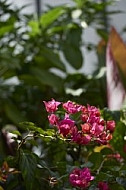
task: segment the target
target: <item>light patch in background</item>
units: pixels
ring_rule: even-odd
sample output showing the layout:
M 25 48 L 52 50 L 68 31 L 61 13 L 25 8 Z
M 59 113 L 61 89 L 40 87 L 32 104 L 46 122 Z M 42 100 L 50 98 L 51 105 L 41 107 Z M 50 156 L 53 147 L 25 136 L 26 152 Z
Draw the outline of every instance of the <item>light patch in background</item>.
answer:
M 80 18 L 78 17 L 82 14 L 82 10 L 78 9 L 79 10 L 74 10 L 72 13 L 72 18 L 75 19 Z

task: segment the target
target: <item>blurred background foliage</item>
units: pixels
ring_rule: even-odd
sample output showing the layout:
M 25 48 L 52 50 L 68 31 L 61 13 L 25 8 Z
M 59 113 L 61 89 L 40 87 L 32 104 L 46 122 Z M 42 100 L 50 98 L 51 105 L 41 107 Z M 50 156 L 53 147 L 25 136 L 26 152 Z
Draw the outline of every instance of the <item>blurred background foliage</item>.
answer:
M 17 129 L 22 133 L 26 132 L 22 127 L 21 129 L 19 123 L 25 121 L 29 121 L 44 129 L 48 126 L 47 119 L 47 115 L 44 108 L 43 101 L 50 100 L 52 97 L 58 101 L 65 101 L 69 100 L 77 102 L 81 104 L 89 104 L 97 106 L 102 109 L 107 107 L 107 96 L 105 68 L 105 49 L 108 38 L 110 26 L 105 24 L 105 19 L 109 17 L 110 14 L 116 14 L 121 11 L 107 11 L 108 6 L 116 1 L 105 1 L 77 0 L 73 0 L 74 5 L 70 6 L 64 5 L 52 7 L 48 6 L 48 9 L 38 18 L 36 18 L 32 15 L 23 14 L 20 9 L 13 9 L 11 4 L 10 4 L 5 0 L 0 1 L 0 123 L 1 131 L 0 158 L 2 159 L 7 155 L 13 154 L 9 140 L 5 132 L 9 126 L 9 130 Z M 66 158 L 66 146 L 68 155 L 74 154 L 76 160 L 78 156 L 74 151 L 72 147 L 57 141 L 53 144 L 49 141 L 42 143 L 40 139 L 39 144 L 44 152 L 41 152 L 41 157 L 43 160 L 39 160 L 41 167 L 45 168 L 45 161 L 51 166 L 55 165 L 55 163 L 59 163 L 62 168 L 60 172 L 61 176 L 65 170 L 66 171 L 66 163 L 62 161 Z M 89 51 L 95 51 L 98 57 L 98 61 L 95 69 L 90 76 L 81 72 L 80 71 L 84 63 L 84 53 L 82 50 L 83 45 Z M 85 27 L 93 26 L 103 43 L 98 44 L 96 45 L 84 42 L 85 38 L 84 33 Z M 29 171 L 31 166 L 33 166 L 33 171 L 38 158 L 37 159 L 33 153 L 30 159 L 28 152 L 27 151 L 24 158 L 23 156 L 20 170 L 23 171 L 26 166 Z M 116 112 L 111 115 L 119 121 L 120 119 L 120 113 Z M 75 72 L 71 73 L 69 72 L 68 65 L 73 68 Z M 49 188 L 44 181 L 41 189 Z M 33 144 L 26 148 L 33 150 L 35 141 Z M 38 169 L 37 174 L 43 176 L 42 172 Z M 44 176 L 49 173 L 51 171 L 47 170 L 45 171 Z M 26 185 L 29 190 L 35 188 Z M 38 183 L 36 188 L 40 189 L 40 183 Z M 10 188 L 5 187 L 10 190 L 14 187 L 14 183 Z M 113 144 L 116 148 L 116 143 L 113 139 Z M 57 172 L 53 167 L 51 172 Z M 108 113 L 106 108 L 104 114 Z M 125 130 L 120 133 L 125 134 Z M 59 143 L 60 147 L 57 147 L 57 143 Z M 118 150 L 123 145 L 119 145 Z M 29 180 L 34 179 L 29 176 Z M 62 186 L 56 188 L 62 189 Z M 27 165 L 29 161 L 31 165 Z M 108 114 L 108 119 L 111 114 Z M 12 176 L 12 181 L 14 180 Z
M 0 1 L 1 12 L 0 23 L 0 58 L 1 62 L 0 67 L 0 97 L 1 101 L 0 110 L 0 119 L 1 127 L 9 123 L 12 123 L 18 125 L 19 122 L 25 120 L 34 122 L 40 126 L 41 126 L 45 123 L 43 115 L 43 106 L 42 101 L 50 99 L 52 97 L 59 100 L 69 99 L 85 103 L 89 103 L 103 107 L 107 106 L 105 81 L 100 78 L 104 78 L 103 74 L 98 75 L 98 73 L 105 64 L 105 60 L 99 56 L 100 60 L 97 64 L 96 71 L 90 77 L 78 71 L 84 63 L 84 54 L 82 51 L 82 46 L 84 46 L 83 37 L 85 28 L 82 27 L 84 23 L 88 26 L 93 25 L 93 26 L 101 37 L 105 37 L 106 41 L 108 35 L 105 30 L 104 20 L 104 16 L 107 16 L 112 13 L 105 11 L 110 2 L 95 2 L 86 0 L 84 1 L 76 1 L 74 6 L 63 5 L 58 7 L 48 7 L 47 12 L 42 15 L 39 19 L 34 19 L 34 16 L 20 13 L 22 9 L 18 10 L 13 9 L 11 4 L 8 4 L 7 1 Z M 97 47 L 92 44 L 84 44 L 91 51 L 92 47 L 97 53 Z M 69 73 L 67 65 L 72 66 L 76 71 L 72 74 Z

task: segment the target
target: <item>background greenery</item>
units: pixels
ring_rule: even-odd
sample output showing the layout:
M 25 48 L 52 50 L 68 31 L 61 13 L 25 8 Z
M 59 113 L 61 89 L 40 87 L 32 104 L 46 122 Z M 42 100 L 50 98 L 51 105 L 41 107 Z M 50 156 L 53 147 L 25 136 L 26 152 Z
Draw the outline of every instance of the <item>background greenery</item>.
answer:
M 29 141 L 29 143 L 23 146 L 23 153 L 20 152 L 20 163 L 17 163 L 18 156 L 14 157 L 15 153 L 14 149 L 15 143 L 10 143 L 7 131 L 15 130 L 21 140 L 28 130 L 34 130 L 32 123 L 27 126 L 23 127 L 19 123 L 26 121 L 33 122 L 38 127 L 42 129 L 48 128 L 47 115 L 44 108 L 43 100 L 50 100 L 52 97 L 58 101 L 65 101 L 69 100 L 84 104 L 89 104 L 97 106 L 101 109 L 104 109 L 103 113 L 106 118 L 114 118 L 118 124 L 115 134 L 115 139 L 111 142 L 115 149 L 120 152 L 125 159 L 125 155 L 122 149 L 125 143 L 123 137 L 125 134 L 124 123 L 120 122 L 120 112 L 111 112 L 105 108 L 107 105 L 106 78 L 105 73 L 101 72 L 105 65 L 105 48 L 109 33 L 110 26 L 106 29 L 105 20 L 111 14 L 119 13 L 121 11 L 108 12 L 107 7 L 115 1 L 99 2 L 88 0 L 73 0 L 74 4 L 73 6 L 64 5 L 56 7 L 48 7 L 48 10 L 39 19 L 35 19 L 33 15 L 22 14 L 21 10 L 15 9 L 6 1 L 0 1 L 0 91 L 0 125 L 1 129 L 0 148 L 0 159 L 2 164 L 5 157 L 9 164 L 22 172 L 22 176 L 10 176 L 9 180 L 5 183 L 1 182 L 1 184 L 6 190 L 19 189 L 26 189 L 30 190 L 35 189 L 70 189 L 65 181 L 68 172 L 74 164 L 79 165 L 83 160 L 82 155 L 86 154 L 85 148 L 81 153 L 76 153 L 70 145 L 59 140 L 53 141 L 40 139 Z M 82 47 L 86 47 L 88 51 L 95 51 L 98 57 L 98 61 L 95 69 L 90 76 L 77 71 L 83 66 L 85 56 Z M 103 45 L 96 45 L 84 42 L 85 38 L 84 33 L 85 28 L 82 27 L 82 22 L 86 22 L 87 26 L 92 26 L 96 31 L 100 38 L 104 40 Z M 118 176 L 120 168 L 116 168 L 118 164 L 115 160 L 114 163 L 106 163 L 106 171 L 111 165 L 111 172 L 105 175 L 104 171 L 97 177 L 96 182 L 99 178 L 104 179 L 112 180 L 114 176 Z M 89 166 L 92 159 L 99 159 L 99 164 L 104 154 L 108 154 L 105 150 L 103 155 L 100 153 L 93 153 L 88 162 Z M 63 179 L 56 186 L 49 182 L 49 176 L 52 176 Z M 118 184 L 120 189 L 124 189 L 121 185 L 125 186 L 126 182 L 120 180 L 121 176 L 113 186 L 112 189 Z M 72 16 L 74 12 L 80 10 L 80 15 L 76 19 Z M 71 75 L 68 69 L 68 64 L 76 71 Z M 94 163 L 93 170 L 99 167 L 98 163 Z M 35 147 L 39 152 L 39 157 L 34 153 Z M 123 177 L 126 175 L 125 167 L 121 170 L 124 170 Z M 44 133 L 35 129 L 37 132 Z M 10 154 L 12 157 L 6 157 Z M 70 93 L 67 93 L 69 88 Z M 69 157 L 72 159 L 65 159 Z M 56 168 L 60 166 L 59 170 Z M 35 167 L 39 164 L 38 168 Z M 51 133 L 48 131 L 48 135 Z

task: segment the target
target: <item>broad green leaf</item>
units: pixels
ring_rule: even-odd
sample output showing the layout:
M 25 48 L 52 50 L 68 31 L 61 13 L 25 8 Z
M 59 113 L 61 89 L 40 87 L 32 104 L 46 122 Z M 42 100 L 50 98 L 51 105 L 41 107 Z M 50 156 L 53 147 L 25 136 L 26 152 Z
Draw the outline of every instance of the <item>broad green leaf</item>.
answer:
M 7 103 L 9 104 L 5 104 L 5 107 L 4 105 L 5 112 L 10 120 L 17 125 L 19 125 L 20 122 L 28 120 L 22 115 L 22 114 L 20 110 L 19 110 L 17 106 L 11 103 Z
M 124 148 L 125 142 L 124 137 L 126 133 L 126 128 L 125 124 L 124 124 L 120 122 L 118 122 L 116 126 L 115 131 L 114 131 L 112 140 L 110 142 L 112 146 L 113 146 L 115 150 L 119 152 L 121 155 L 122 156 L 126 158 L 125 151 L 124 153 Z
M 54 50 L 48 49 L 50 48 L 41 47 L 41 56 L 45 58 L 45 60 L 44 64 L 47 64 L 48 66 L 48 63 L 51 69 L 52 68 L 56 68 L 54 67 L 61 69 L 63 71 L 64 71 L 66 70 L 65 66 L 62 61 L 61 61 L 58 53 L 53 51 Z M 49 61 L 49 63 L 47 62 Z
M 38 158 L 35 154 L 27 152 L 25 152 L 21 151 L 20 158 L 20 169 L 22 173 L 22 174 L 26 187 L 27 190 L 33 190 L 33 185 L 35 182 L 35 171 L 37 167 L 37 158 Z
M 33 80 L 33 76 L 29 74 L 23 74 L 18 76 L 19 80 L 24 82 L 24 85 L 27 85 L 36 86 L 37 83 L 37 87 L 38 85 L 41 89 L 41 83 L 39 83 L 37 79 L 34 78 L 34 80 Z
M 79 48 L 81 41 L 82 29 L 79 25 L 75 24 L 70 24 L 69 26 L 68 24 L 68 29 L 66 35 L 66 44 L 69 44 L 70 46 L 70 44 L 75 47 Z
M 68 31 L 66 37 L 66 41 L 62 44 L 63 46 L 63 52 L 66 59 L 69 63 L 72 66 L 76 69 L 80 69 L 82 66 L 83 62 L 83 58 L 82 53 L 80 47 L 80 43 L 81 39 L 82 29 L 77 25 L 73 24 Z
M 43 14 L 40 19 L 40 22 L 44 28 L 49 26 L 51 24 L 63 14 L 67 11 L 65 9 L 62 5 L 61 7 L 56 7 L 52 9 L 46 13 Z
M 105 147 L 107 148 L 103 148 L 101 151 L 101 154 L 104 155 L 106 155 L 113 154 L 113 150 L 109 148 Z
M 80 69 L 82 67 L 83 59 L 81 50 L 79 48 L 71 46 L 72 45 L 64 44 L 64 47 L 63 52 L 66 59 L 69 63 L 74 69 Z
M 40 33 L 39 23 L 36 21 L 31 21 L 30 20 L 29 25 L 31 28 L 30 35 L 34 36 Z
M 93 167 L 92 168 L 96 170 L 99 169 L 100 165 L 101 166 L 103 158 L 102 154 L 98 152 L 95 152 L 91 154 L 91 156 L 90 154 L 88 159 L 93 165 Z
M 55 26 L 48 29 L 47 32 L 48 36 L 51 36 L 58 33 L 65 31 L 68 27 L 67 25 L 58 26 L 60 25 L 56 26 Z
M 63 89 L 63 80 L 58 76 L 57 76 L 54 74 L 45 70 L 39 70 L 39 68 L 33 67 L 30 68 L 31 72 L 35 78 L 36 79 L 38 79 L 39 83 L 40 81 L 42 85 L 47 85 L 53 88 L 58 92 L 61 92 Z

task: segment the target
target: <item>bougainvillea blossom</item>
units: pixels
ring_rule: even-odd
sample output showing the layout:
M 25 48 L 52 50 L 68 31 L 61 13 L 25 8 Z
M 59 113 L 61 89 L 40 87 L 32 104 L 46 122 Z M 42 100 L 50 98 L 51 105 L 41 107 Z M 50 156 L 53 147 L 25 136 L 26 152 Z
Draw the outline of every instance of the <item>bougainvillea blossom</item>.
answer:
M 55 101 L 52 97 L 52 100 L 47 102 L 45 101 L 43 101 L 45 105 L 45 107 L 48 113 L 49 111 L 50 113 L 55 112 L 58 108 L 57 107 L 62 103 L 57 101 Z
M 72 114 L 76 113 L 80 111 L 82 106 L 71 101 L 67 101 L 66 103 L 63 103 L 63 107 L 68 113 Z
M 47 102 L 43 101 L 45 105 L 46 109 L 48 113 L 48 118 L 49 122 L 52 126 L 57 127 L 59 134 L 63 136 L 62 137 L 71 139 L 72 142 L 85 145 L 90 143 L 91 141 L 96 142 L 100 144 L 107 144 L 112 138 L 112 133 L 114 132 L 115 126 L 115 121 L 111 120 L 109 121 L 105 121 L 101 116 L 100 110 L 97 107 L 88 105 L 86 106 L 81 105 L 71 101 L 63 102 L 59 102 L 52 99 L 52 100 Z M 58 106 L 61 104 L 60 108 Z M 61 111 L 59 112 L 56 111 Z
M 91 176 L 91 174 L 89 168 L 84 168 L 82 169 L 76 168 L 70 173 L 69 178 L 70 184 L 75 187 L 83 188 L 83 189 L 89 186 L 91 180 L 92 181 L 94 178 L 94 176 Z
M 58 126 L 60 134 L 61 134 L 65 137 L 69 134 L 74 126 L 75 123 L 76 122 L 70 119 L 68 114 L 65 114 L 65 118 L 58 123 Z
M 49 123 L 52 125 L 57 125 L 58 124 L 58 120 L 59 120 L 58 116 L 54 114 L 52 114 L 48 116 Z
M 106 127 L 108 131 L 109 130 L 112 134 L 114 132 L 115 126 L 115 121 L 107 121 Z

